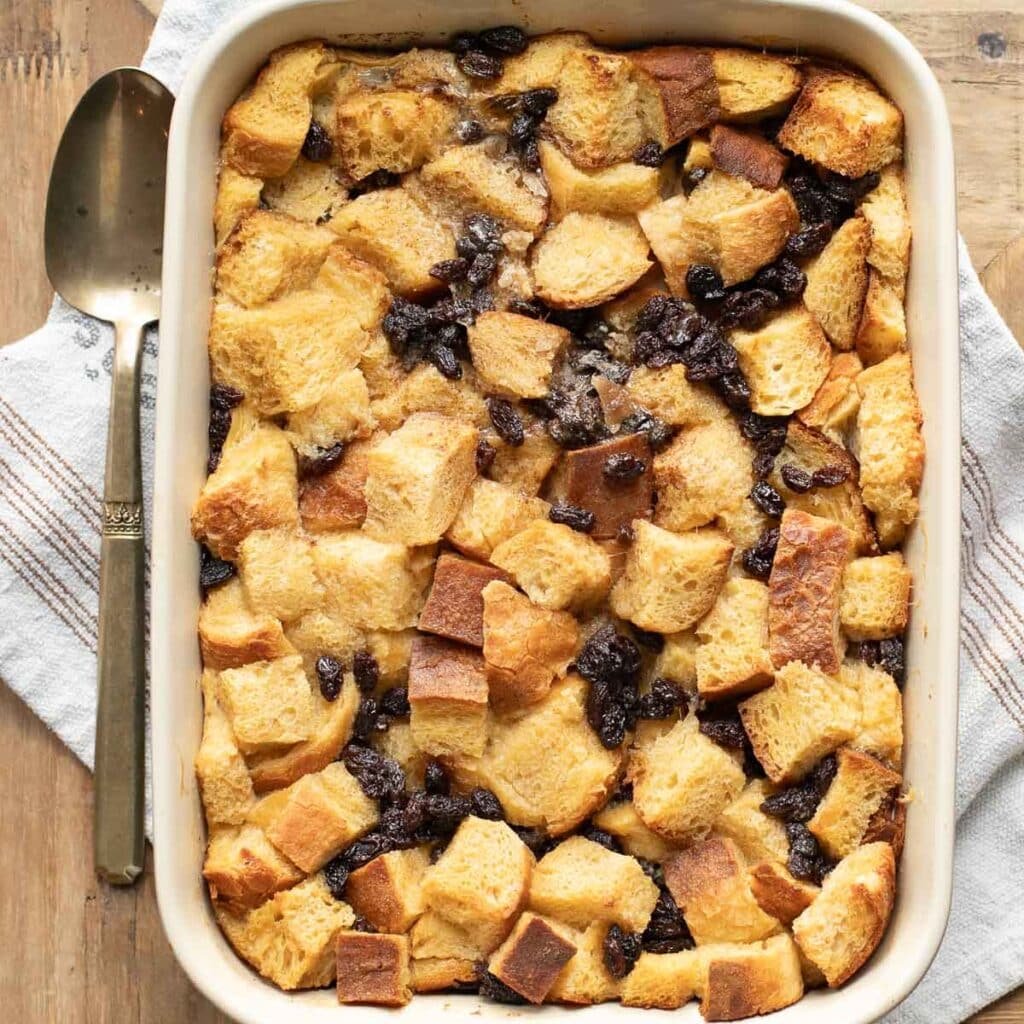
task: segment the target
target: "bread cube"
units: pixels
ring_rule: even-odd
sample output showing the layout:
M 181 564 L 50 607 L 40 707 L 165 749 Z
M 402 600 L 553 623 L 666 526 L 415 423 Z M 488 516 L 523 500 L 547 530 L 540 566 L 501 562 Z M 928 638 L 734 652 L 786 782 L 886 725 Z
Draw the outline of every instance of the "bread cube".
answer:
M 903 289 L 890 279 L 885 278 L 871 267 L 869 271 L 867 290 L 855 341 L 855 346 L 858 354 L 866 364 L 872 365 L 907 347 L 906 313 L 903 298 Z
M 877 842 L 886 842 L 892 847 L 895 858 L 898 862 L 902 854 L 905 838 L 907 802 L 894 790 L 882 803 L 870 820 L 862 838 L 862 845 Z
M 754 483 L 752 468 L 753 451 L 731 416 L 685 428 L 654 460 L 654 482 L 659 497 L 653 521 L 660 527 L 681 533 L 712 522 L 717 515 L 736 506 L 745 499 Z
M 694 631 L 669 634 L 664 637 L 664 644 L 655 661 L 652 677 L 662 676 L 689 693 L 695 693 L 697 688 L 696 657 L 699 641 Z
M 468 330 L 469 346 L 474 366 L 485 388 L 513 397 L 540 398 L 548 393 L 555 363 L 568 344 L 571 336 L 564 328 L 515 313 L 489 311 L 481 314 Z
M 357 531 L 322 534 L 313 549 L 314 561 L 330 607 L 339 617 L 357 628 L 402 630 L 415 624 L 422 599 L 423 584 L 418 573 L 413 551 L 401 544 L 378 541 Z
M 517 533 L 536 520 L 545 518 L 549 507 L 547 502 L 539 498 L 529 497 L 517 490 L 492 480 L 478 478 L 470 485 L 461 507 L 445 536 L 447 541 L 466 556 L 489 561 L 494 548 Z
M 555 145 L 541 140 L 539 147 L 541 166 L 550 193 L 552 219 L 558 220 L 570 212 L 616 214 L 629 214 L 637 212 L 658 199 L 661 180 L 659 169 L 640 166 L 630 161 L 598 169 L 577 168 Z
M 777 137 L 778 144 L 814 163 L 847 177 L 858 178 L 900 159 L 902 153 L 903 119 L 900 110 L 876 89 L 870 81 L 859 76 L 825 68 L 815 68 L 808 76 L 802 92 Z
M 195 761 L 195 769 L 208 828 L 242 825 L 255 800 L 252 784 L 245 762 L 238 748 L 230 721 L 219 702 L 217 674 L 208 670 L 203 673 L 204 719 L 202 739 Z
M 869 224 L 871 232 L 871 243 L 867 258 L 869 264 L 884 278 L 892 282 L 901 296 L 908 269 L 911 240 L 911 227 L 906 197 L 903 168 L 900 163 L 892 163 L 881 170 L 879 185 L 861 201 L 859 212 Z
M 478 652 L 448 641 L 426 636 L 417 636 L 413 641 L 408 684 L 408 691 L 411 710 L 410 723 L 414 742 L 424 752 L 437 756 L 462 754 L 475 757 L 482 753 L 487 737 L 488 690 L 483 658 Z
M 901 776 L 870 755 L 852 749 L 841 749 L 837 756 L 837 773 L 813 816 L 808 823 L 808 827 L 818 840 L 824 852 L 834 860 L 839 860 L 860 845 L 872 818 L 889 799 L 902 782 Z
M 613 835 L 626 853 L 632 856 L 659 863 L 669 858 L 676 848 L 646 826 L 638 814 L 632 801 L 626 800 L 608 804 L 592 818 L 596 827 Z
M 474 964 L 483 960 L 500 942 L 487 937 L 487 933 L 494 931 L 488 924 L 472 925 L 464 929 L 431 909 L 427 909 L 414 923 L 409 934 L 413 956 L 418 960 L 422 959 L 468 961 Z
M 666 884 L 685 918 L 688 927 L 698 946 L 716 942 L 755 942 L 781 931 L 780 923 L 761 909 L 752 895 L 746 865 L 738 848 L 730 838 L 712 837 L 675 854 L 664 866 Z
M 744 790 L 745 778 L 738 756 L 724 749 L 700 733 L 697 719 L 691 715 L 676 724 L 667 732 L 649 742 L 642 742 L 635 748 L 628 775 L 634 786 L 633 801 L 639 815 L 647 826 L 662 837 L 677 843 L 693 843 L 705 837 L 720 814 Z
M 748 944 L 717 944 L 702 951 L 706 973 L 700 1007 L 701 1014 L 708 1021 L 729 1021 L 773 1012 L 796 1002 L 803 997 L 804 987 L 798 950 L 787 932 L 761 941 Z
M 787 926 L 814 901 L 819 891 L 817 886 L 794 878 L 783 864 L 776 860 L 766 860 L 754 865 L 749 872 L 750 887 L 756 901 L 763 911 Z
M 734 552 L 731 573 L 742 567 L 742 554 L 745 549 L 754 546 L 762 536 L 765 530 L 773 527 L 777 524 L 762 512 L 749 497 L 729 509 L 721 510 L 713 524 L 720 529 L 734 546 Z
M 787 416 L 809 404 L 830 370 L 832 355 L 828 340 L 815 319 L 805 306 L 798 305 L 777 314 L 762 327 L 754 331 L 734 330 L 729 339 L 738 352 L 740 367 L 751 386 L 751 409 L 763 416 Z
M 629 52 L 628 57 L 653 77 L 657 83 L 666 124 L 665 146 L 670 147 L 708 126 L 719 116 L 719 95 L 712 61 L 706 53 L 687 46 L 656 46 Z
M 872 231 L 864 217 L 853 217 L 845 222 L 834 234 L 823 251 L 806 266 L 807 285 L 803 297 L 806 306 L 818 321 L 830 341 L 840 350 L 853 349 L 857 335 L 868 286 L 867 258 Z
M 788 163 L 788 157 L 762 135 L 753 131 L 736 129 L 719 123 L 712 128 L 710 136 L 710 146 L 715 166 L 726 173 L 744 178 L 758 188 L 773 190 L 779 187 Z
M 439 539 L 452 522 L 475 475 L 475 452 L 478 434 L 474 427 L 435 413 L 418 413 L 408 418 L 400 428 L 373 445 L 367 455 L 367 477 L 364 489 L 367 510 L 364 529 L 373 536 L 412 545 L 433 543 Z
M 435 634 L 476 647 L 484 647 L 484 607 L 483 590 L 491 582 L 508 578 L 500 570 L 445 553 L 437 561 L 432 585 L 419 619 L 418 628 L 422 631 Z
M 227 163 L 221 165 L 214 208 L 215 239 L 218 246 L 226 239 L 244 215 L 258 208 L 264 181 L 259 177 L 243 174 Z
M 720 120 L 734 122 L 750 122 L 778 116 L 784 112 L 801 89 L 802 76 L 798 63 L 787 57 L 738 48 L 717 48 L 710 51 L 719 94 Z
M 456 258 L 454 237 L 448 227 L 401 187 L 368 192 L 339 209 L 329 223 L 329 227 L 338 234 L 351 251 L 383 271 L 395 291 L 405 297 L 414 298 L 435 293 L 444 286 L 430 275 L 429 268 L 439 261 Z
M 687 380 L 685 366 L 676 363 L 662 368 L 637 367 L 632 372 L 626 387 L 630 397 L 638 404 L 671 426 L 690 427 L 722 418 L 727 415 L 726 407 L 707 386 L 699 383 L 695 384 Z
M 275 50 L 253 84 L 228 110 L 224 117 L 222 159 L 242 173 L 262 177 L 277 177 L 286 173 L 298 156 L 309 128 L 312 112 L 312 97 L 321 83 L 321 68 L 331 59 L 323 42 L 305 42 Z
M 621 983 L 610 975 L 604 962 L 603 946 L 608 926 L 603 922 L 595 922 L 581 932 L 572 932 L 572 940 L 576 947 L 576 952 L 559 974 L 547 997 L 547 1002 L 573 1005 L 591 1005 L 615 999 L 619 993 Z
M 569 832 L 605 803 L 617 782 L 623 756 L 622 749 L 606 750 L 586 720 L 587 684 L 576 674 L 554 683 L 546 697 L 531 706 L 491 716 L 486 747 L 478 762 L 460 762 L 455 765 L 458 782 L 465 788 L 480 785 L 491 789 L 500 801 L 511 824 L 541 827 L 554 836 Z
M 315 458 L 322 449 L 328 449 L 340 442 L 347 442 L 356 437 L 367 437 L 375 425 L 365 378 L 358 369 L 351 369 L 340 374 L 325 395 L 311 408 L 289 415 L 287 423 L 287 430 L 292 443 L 301 454 Z
M 442 992 L 451 989 L 458 990 L 464 986 L 471 986 L 477 982 L 476 961 L 451 957 L 447 958 L 429 957 L 431 958 L 413 958 L 410 964 L 412 989 L 416 993 Z
M 840 619 L 843 630 L 850 639 L 860 641 L 882 639 L 903 634 L 908 619 L 911 585 L 911 575 L 899 551 L 883 556 L 856 559 L 848 564 L 844 572 L 840 602 Z
M 208 884 L 211 898 L 215 904 L 228 907 L 236 912 L 258 906 L 278 891 L 289 888 L 302 880 L 304 874 L 273 846 L 259 827 L 248 823 L 239 827 L 221 828 L 210 834 L 203 867 L 203 875 Z
M 309 541 L 290 530 L 281 528 L 272 530 L 258 530 L 248 534 L 239 547 L 239 566 L 249 603 L 255 612 L 271 615 L 284 622 L 294 620 L 315 606 L 322 598 L 322 592 L 317 578 Z
M 492 86 L 496 93 L 503 95 L 557 85 L 562 65 L 568 54 L 576 50 L 587 49 L 592 46 L 592 40 L 583 32 L 556 32 L 531 38 L 524 53 L 505 58 L 503 74 Z
M 492 955 L 487 966 L 488 971 L 504 984 L 535 1006 L 542 1003 L 565 965 L 575 954 L 576 946 L 540 916 L 526 911 L 519 918 L 509 936 Z
M 643 932 L 658 899 L 658 888 L 647 876 L 634 858 L 613 852 L 581 836 L 573 836 L 562 842 L 538 861 L 530 883 L 529 906 L 535 911 L 581 929 L 596 921 L 615 923 L 628 932 Z
M 367 920 L 379 932 L 399 934 L 406 933 L 424 910 L 424 903 L 421 888 L 422 877 L 429 866 L 429 852 L 425 846 L 404 850 L 396 850 L 377 857 L 350 874 L 345 889 L 345 898 L 357 914 Z
M 218 467 L 206 481 L 192 510 L 191 523 L 193 536 L 205 543 L 215 555 L 233 562 L 237 557 L 239 544 L 253 530 L 291 527 L 298 523 L 297 486 L 295 458 L 290 445 L 281 429 L 269 424 L 257 423 L 227 440 Z
M 337 951 L 336 985 L 338 1000 L 340 1004 L 367 1004 L 395 1007 L 408 1003 L 412 997 L 408 939 L 405 935 L 373 934 L 344 930 L 337 938 Z
M 534 603 L 548 610 L 582 610 L 598 604 L 608 592 L 611 579 L 610 558 L 596 542 L 564 525 L 538 519 L 494 549 L 491 558 L 492 563 L 509 573 Z
M 922 415 L 913 383 L 913 373 L 909 354 L 902 351 L 861 372 L 856 379 L 861 401 L 857 419 L 857 448 L 860 460 L 860 481 L 864 504 L 875 513 L 875 523 L 880 543 L 886 550 L 900 543 L 908 527 L 916 518 L 919 506 L 917 495 L 923 474 L 924 444 L 921 434 Z
M 805 956 L 821 970 L 831 988 L 839 987 L 860 969 L 880 942 L 889 919 L 895 896 L 895 859 L 889 843 L 872 843 L 855 849 L 826 877 L 817 898 L 793 923 L 793 935 Z
M 367 462 L 369 443 L 357 442 L 347 446 L 340 462 L 328 472 L 304 479 L 299 486 L 299 510 L 303 528 L 309 533 L 323 533 L 360 527 L 366 516 L 364 488 L 368 471 Z
M 753 779 L 746 786 L 739 796 L 724 808 L 714 824 L 714 834 L 732 839 L 749 864 L 767 860 L 787 861 L 789 852 L 789 843 L 783 824 L 779 819 L 765 813 L 761 808 L 762 802 L 775 791 L 764 779 Z
M 703 956 L 699 950 L 683 950 L 675 953 L 659 954 L 643 952 L 630 972 L 622 982 L 621 1003 L 625 1006 L 670 1010 L 677 1009 L 697 996 L 703 985 Z
M 245 755 L 270 748 L 285 746 L 308 738 L 313 731 L 314 709 L 310 687 L 299 656 L 291 655 L 272 661 L 257 662 L 241 667 L 222 670 L 219 679 L 219 698 L 229 718 L 240 749 Z
M 339 179 L 334 168 L 330 163 L 309 161 L 300 155 L 296 161 L 285 175 L 267 181 L 249 209 L 255 209 L 260 199 L 272 211 L 293 217 L 298 220 L 319 224 L 323 224 L 330 220 L 336 210 L 348 201 L 348 192 Z
M 409 722 L 398 720 L 392 722 L 387 730 L 374 733 L 371 737 L 371 744 L 375 750 L 399 763 L 406 777 L 406 790 L 411 791 L 424 786 L 425 769 L 429 758 L 415 743 Z
M 487 583 L 482 592 L 482 642 L 490 701 L 494 706 L 512 708 L 536 702 L 546 695 L 555 679 L 563 676 L 575 652 L 579 638 L 576 620 L 569 613 L 542 609 L 504 582 L 496 580 Z
M 635 217 L 571 212 L 545 233 L 531 251 L 531 266 L 537 295 L 550 306 L 561 309 L 586 308 L 607 301 L 636 283 L 653 264 L 648 257 L 650 246 Z
M 506 823 L 469 816 L 465 819 L 440 857 L 424 875 L 422 889 L 427 905 L 456 925 L 468 927 L 484 939 L 489 950 L 497 947 L 511 931 L 515 919 L 526 905 L 534 863 L 533 855 Z
M 490 479 L 531 497 L 536 496 L 552 468 L 560 458 L 561 449 L 551 437 L 542 423 L 534 423 L 526 427 L 523 445 L 511 446 L 499 441 L 495 443 L 493 438 L 489 441 L 496 449 L 496 456 L 489 472 Z
M 371 828 L 378 819 L 376 804 L 365 795 L 359 784 L 341 762 L 334 762 L 319 772 L 306 775 L 289 787 L 264 800 L 270 802 L 264 827 L 268 837 L 281 852 L 306 873 L 314 872 Z
M 398 90 L 355 92 L 338 103 L 336 111 L 335 153 L 340 166 L 352 179 L 358 181 L 378 170 L 402 173 L 418 168 L 433 157 L 449 136 L 455 119 L 455 107 L 444 98 L 422 92 Z
M 863 368 L 860 357 L 854 352 L 840 352 L 833 356 L 829 372 L 810 403 L 798 412 L 799 422 L 819 431 L 834 443 L 841 444 L 843 437 L 852 425 L 855 419 L 860 400 L 855 381 L 857 375 Z
M 642 629 L 666 633 L 672 633 L 690 628 L 710 610 L 726 577 L 733 547 L 718 530 L 706 529 L 686 534 L 676 534 L 638 519 L 634 524 L 635 539 L 629 550 L 624 573 L 611 592 L 610 603 L 615 614 L 632 622 Z
M 236 578 L 210 591 L 200 609 L 198 625 L 203 665 L 211 670 L 237 667 L 256 661 L 269 661 L 296 653 L 295 649 L 286 637 L 279 620 L 267 614 L 257 614 L 250 606 L 242 582 Z
M 823 757 L 854 738 L 858 725 L 858 693 L 844 683 L 798 661 L 792 661 L 777 670 L 774 685 L 739 704 L 740 715 L 756 756 L 771 781 L 777 784 L 789 784 L 799 780 Z
M 452 147 L 423 167 L 420 178 L 427 191 L 438 196 L 446 203 L 491 215 L 510 228 L 526 231 L 536 235 L 544 225 L 547 214 L 547 203 L 544 196 L 528 186 L 518 165 L 491 156 L 486 142 L 476 145 Z
M 650 515 L 653 503 L 652 454 L 647 438 L 642 432 L 625 435 L 594 445 L 565 452 L 563 459 L 561 485 L 558 489 L 558 496 L 571 505 L 584 508 L 594 513 L 595 523 L 589 535 L 597 539 L 615 538 L 622 527 L 627 526 L 635 519 L 645 519 Z M 608 476 L 605 471 L 608 459 L 628 456 L 641 461 L 645 469 L 635 478 L 623 480 Z
M 378 426 L 385 430 L 395 430 L 415 413 L 432 413 L 444 415 L 479 427 L 489 423 L 487 408 L 471 374 L 465 371 L 461 380 L 451 381 L 443 377 L 434 366 L 420 365 L 409 374 L 399 371 L 399 379 L 388 384 L 383 395 L 371 401 L 371 410 Z
M 844 684 L 856 690 L 859 695 L 861 712 L 857 731 L 851 742 L 851 746 L 868 753 L 899 770 L 902 762 L 903 730 L 902 696 L 893 678 L 880 668 L 869 666 L 863 661 L 845 661 L 840 672 Z
M 318 874 L 275 896 L 258 908 L 240 916 L 214 906 L 218 923 L 239 955 L 278 987 L 286 990 L 321 988 L 332 983 L 336 975 L 336 944 L 339 933 L 353 923 L 354 915 L 346 903 L 334 899 L 322 877 Z

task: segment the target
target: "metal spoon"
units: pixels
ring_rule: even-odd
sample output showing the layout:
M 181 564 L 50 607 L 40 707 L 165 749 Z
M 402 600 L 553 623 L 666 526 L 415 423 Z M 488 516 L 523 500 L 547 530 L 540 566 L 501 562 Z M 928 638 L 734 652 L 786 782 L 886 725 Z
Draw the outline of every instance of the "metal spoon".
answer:
M 113 884 L 131 884 L 143 869 L 145 656 L 144 649 L 144 549 L 139 419 L 139 384 L 143 329 L 159 317 L 166 155 L 173 96 L 161 83 L 139 69 L 121 68 L 102 76 L 83 96 L 64 131 L 51 172 L 45 220 L 46 269 L 53 287 L 66 301 L 83 312 L 115 324 L 115 337 L 103 507 L 98 636 L 98 701 L 95 758 L 94 852 L 97 875 Z

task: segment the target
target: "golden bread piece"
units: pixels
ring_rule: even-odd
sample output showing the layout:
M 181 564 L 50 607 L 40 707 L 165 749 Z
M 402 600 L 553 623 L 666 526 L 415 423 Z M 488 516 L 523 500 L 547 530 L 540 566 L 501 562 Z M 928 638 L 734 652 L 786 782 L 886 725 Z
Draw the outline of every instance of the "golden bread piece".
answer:
M 366 509 L 364 490 L 367 473 L 367 456 L 370 442 L 356 442 L 347 445 L 340 462 L 326 473 L 304 479 L 299 486 L 299 510 L 303 528 L 309 533 L 322 533 L 358 528 L 365 519 Z
M 858 730 L 850 742 L 852 747 L 870 754 L 898 770 L 902 763 L 903 729 L 902 696 L 893 678 L 885 671 L 859 660 L 847 660 L 842 666 L 840 675 L 845 685 L 856 689 L 859 695 L 861 710 Z
M 800 91 L 803 77 L 798 62 L 783 56 L 737 48 L 717 48 L 710 51 L 719 94 L 720 116 L 722 121 L 747 122 L 776 117 L 783 113 Z
M 264 184 L 262 178 L 244 174 L 228 164 L 223 164 L 220 170 L 214 210 L 215 241 L 218 246 L 228 237 L 239 222 L 246 214 L 258 208 Z
M 422 878 L 429 865 L 429 851 L 425 846 L 392 851 L 375 858 L 349 875 L 345 890 L 346 899 L 356 913 L 367 920 L 378 932 L 401 934 L 408 932 L 425 907 L 421 888 Z
M 783 864 L 776 860 L 768 860 L 755 864 L 749 871 L 750 887 L 756 901 L 764 912 L 787 926 L 814 901 L 819 891 L 817 886 L 794 878 Z
M 687 381 L 685 365 L 673 364 L 664 368 L 635 367 L 626 386 L 630 396 L 635 402 L 669 425 L 683 427 L 691 427 L 721 419 L 727 415 L 726 406 L 706 385 Z
M 300 156 L 285 175 L 267 181 L 258 195 L 270 210 L 293 217 L 301 221 L 323 224 L 333 216 L 334 212 L 348 201 L 348 193 L 339 179 L 334 167 L 328 163 L 311 161 Z M 256 208 L 253 203 L 248 209 Z
M 819 968 L 832 988 L 840 986 L 857 972 L 868 959 L 880 941 L 890 916 L 895 896 L 895 857 L 889 843 L 877 842 L 860 847 L 844 858 L 825 879 L 820 893 L 811 905 L 793 923 L 793 934 L 804 955 Z
M 489 311 L 480 315 L 468 330 L 469 346 L 474 366 L 486 390 L 513 397 L 538 398 L 549 393 L 554 364 L 569 343 L 570 335 L 567 330 L 556 325 L 514 313 Z
M 577 168 L 555 145 L 541 140 L 539 147 L 541 166 L 550 194 L 552 219 L 559 220 L 569 212 L 598 213 L 613 215 L 636 213 L 658 198 L 662 176 L 658 169 L 641 166 L 630 161 L 598 169 Z
M 731 1021 L 773 1012 L 795 1003 L 803 996 L 804 988 L 798 949 L 786 932 L 761 941 L 748 944 L 728 943 L 708 946 L 700 951 L 706 972 L 700 1007 L 701 1013 L 706 1021 Z
M 911 587 L 911 574 L 899 551 L 882 556 L 855 559 L 845 568 L 840 599 L 840 620 L 843 630 L 852 641 L 877 640 L 902 634 L 907 625 Z
M 473 380 L 473 375 L 464 372 L 462 380 L 452 381 L 445 379 L 433 365 L 421 365 L 388 387 L 380 397 L 371 399 L 371 409 L 379 427 L 391 431 L 397 429 L 411 416 L 417 413 L 435 413 L 481 427 L 490 421 L 484 400 Z
M 723 124 L 716 124 L 711 130 L 709 143 L 714 165 L 726 173 L 744 178 L 759 189 L 774 190 L 780 186 L 789 158 L 762 135 L 757 132 L 733 128 Z
M 322 600 L 322 592 L 317 578 L 309 541 L 291 530 L 279 528 L 272 530 L 259 530 L 249 533 L 239 546 L 239 570 L 250 606 L 257 615 L 264 614 L 272 616 L 283 622 L 294 620 L 317 605 Z
M 405 935 L 375 934 L 344 930 L 338 936 L 336 946 L 336 986 L 338 1001 L 342 1004 L 367 1004 L 391 1007 L 403 1006 L 411 1000 L 412 994 L 408 939 Z
M 242 581 L 235 578 L 210 591 L 200 609 L 198 623 L 200 646 L 204 666 L 210 670 L 237 667 L 256 661 L 270 661 L 295 653 L 295 648 L 286 637 L 279 620 L 268 614 L 258 614 L 250 607 Z
M 775 791 L 765 779 L 752 779 L 736 799 L 727 805 L 714 823 L 713 834 L 732 839 L 748 863 L 756 863 L 768 860 L 784 862 L 788 858 L 789 843 L 783 824 L 779 819 L 765 813 L 761 808 L 762 802 Z
M 289 415 L 287 423 L 288 436 L 299 454 L 315 460 L 321 452 L 339 443 L 367 437 L 375 426 L 366 380 L 359 369 L 350 369 L 339 374 L 324 396 L 312 407 Z
M 541 423 L 526 427 L 523 445 L 513 446 L 500 442 L 492 445 L 498 450 L 490 471 L 490 479 L 533 498 L 538 494 L 547 476 L 559 458 L 561 450 Z
M 654 78 L 659 92 L 664 116 L 666 137 L 664 145 L 669 147 L 704 129 L 719 116 L 719 96 L 713 63 L 706 53 L 687 46 L 657 46 L 629 52 L 628 57 Z
M 865 364 L 872 365 L 907 347 L 907 329 L 902 287 L 891 279 L 884 277 L 873 268 L 869 268 L 868 282 L 863 309 L 855 340 L 855 349 Z
M 562 970 L 575 953 L 577 947 L 541 917 L 529 911 L 520 916 L 508 938 L 492 955 L 487 965 L 488 971 L 500 981 L 534 1005 L 542 1003 Z
M 625 1006 L 670 1010 L 677 1009 L 697 996 L 703 987 L 704 967 L 703 954 L 700 950 L 690 949 L 673 953 L 661 954 L 642 952 L 633 968 L 621 984 L 621 1003 Z
M 574 51 L 591 48 L 592 42 L 585 33 L 565 31 L 552 33 L 531 38 L 525 51 L 521 54 L 505 58 L 502 76 L 491 86 L 484 82 L 484 88 L 493 88 L 497 94 L 504 95 L 542 88 L 558 86 L 562 66 L 567 56 Z
M 848 352 L 834 353 L 828 374 L 809 404 L 797 413 L 800 423 L 819 431 L 836 444 L 840 444 L 855 420 L 860 400 L 855 381 L 857 374 L 864 368 L 858 353 Z
M 484 935 L 487 927 L 463 929 L 431 909 L 427 909 L 414 923 L 409 933 L 414 959 L 424 959 L 466 961 L 473 963 L 483 960 L 500 943 L 488 941 Z
M 871 228 L 864 217 L 853 217 L 845 222 L 834 234 L 823 251 L 806 266 L 807 285 L 803 297 L 805 305 L 815 317 L 834 346 L 841 350 L 851 350 L 854 346 L 860 325 L 868 287 L 868 267 L 866 262 L 871 242 Z
M 485 635 L 483 590 L 492 582 L 507 579 L 504 573 L 497 569 L 445 553 L 437 559 L 432 585 L 418 622 L 418 629 L 476 647 L 484 647 Z
M 445 535 L 447 541 L 465 555 L 482 560 L 489 560 L 494 549 L 534 521 L 545 518 L 549 507 L 547 502 L 539 498 L 530 497 L 513 488 L 489 479 L 477 478 L 469 487 L 459 511 Z
M 632 801 L 625 800 L 608 804 L 593 816 L 594 826 L 615 836 L 624 851 L 632 856 L 659 863 L 669 858 L 675 850 L 675 846 L 648 828 L 640 817 Z
M 207 825 L 211 830 L 220 826 L 237 826 L 244 822 L 255 801 L 253 787 L 245 761 L 238 747 L 230 721 L 219 701 L 217 673 L 207 670 L 202 675 L 202 687 L 204 702 L 204 719 L 202 740 L 194 763 Z
M 906 195 L 902 163 L 892 163 L 881 170 L 879 185 L 861 201 L 859 212 L 870 225 L 871 243 L 867 258 L 869 264 L 884 278 L 894 283 L 901 300 L 908 269 L 911 240 L 911 227 Z
M 209 838 L 203 868 L 203 876 L 208 884 L 211 898 L 216 906 L 228 907 L 237 912 L 260 905 L 275 893 L 293 886 L 302 881 L 304 873 L 279 852 L 271 843 L 261 828 L 251 824 L 213 830 Z
M 694 631 L 686 631 L 673 634 L 665 635 L 663 646 L 655 661 L 653 672 L 654 677 L 661 676 L 688 692 L 695 693 L 697 688 L 696 665 L 696 653 L 700 643 Z
M 595 922 L 581 932 L 571 932 L 571 940 L 577 948 L 575 953 L 558 976 L 548 994 L 547 1002 L 571 1005 L 591 1005 L 615 999 L 619 994 L 621 983 L 610 975 L 604 962 L 603 947 L 608 926 L 603 922 Z
M 476 962 L 469 959 L 430 957 L 412 959 L 410 964 L 411 970 L 411 982 L 414 993 L 438 992 L 473 984 L 477 981 Z

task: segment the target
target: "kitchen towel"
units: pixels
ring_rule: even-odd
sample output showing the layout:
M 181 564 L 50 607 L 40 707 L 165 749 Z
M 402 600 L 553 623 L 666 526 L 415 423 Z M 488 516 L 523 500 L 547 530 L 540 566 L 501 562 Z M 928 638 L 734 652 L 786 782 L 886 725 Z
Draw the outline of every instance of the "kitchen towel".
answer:
M 960 257 L 963 417 L 963 601 L 957 844 L 952 918 L 939 956 L 914 994 L 886 1019 L 894 1024 L 954 1024 L 1024 981 L 1024 872 L 1019 869 L 1024 840 L 1024 467 L 1024 355 L 987 298 L 961 244 Z M 24 340 L 0 350 L 0 622 L 0 675 L 88 766 L 93 755 L 99 522 L 112 348 L 112 330 L 56 301 L 45 326 Z M 250 0 L 166 0 L 143 65 L 176 91 L 191 58 L 213 28 Z M 157 336 L 153 331 L 146 339 L 143 369 L 142 414 L 148 535 Z

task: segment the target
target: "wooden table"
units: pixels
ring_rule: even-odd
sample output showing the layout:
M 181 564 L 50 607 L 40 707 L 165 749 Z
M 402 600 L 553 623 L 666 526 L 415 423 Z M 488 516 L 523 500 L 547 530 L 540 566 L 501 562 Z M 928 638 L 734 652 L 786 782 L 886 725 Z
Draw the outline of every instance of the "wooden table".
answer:
M 95 883 L 91 867 L 91 780 L 87 771 L 5 687 L 0 688 L 0 878 L 4 878 L 0 917 L 5 952 L 0 957 L 0 1005 L 5 1019 L 32 1024 L 215 1023 L 226 1019 L 193 990 L 173 959 L 159 925 L 151 874 L 131 891 L 110 890 Z M 52 297 L 42 267 L 42 216 L 49 165 L 65 120 L 89 81 L 110 67 L 139 60 L 161 0 L 0 0 L 0 179 L 7 191 L 0 209 L 0 345 L 24 335 L 42 322 Z M 977 266 L 988 267 L 985 280 L 996 302 L 1024 339 L 1024 303 L 1018 287 L 1024 271 L 1024 239 L 1016 244 L 1024 201 L 1024 0 L 868 0 L 866 6 L 885 14 L 921 48 L 943 82 L 957 136 L 961 225 Z M 1023 991 L 976 1017 L 977 1024 L 1024 1024 Z M 54 665 L 54 685 L 59 685 L 60 666 Z

